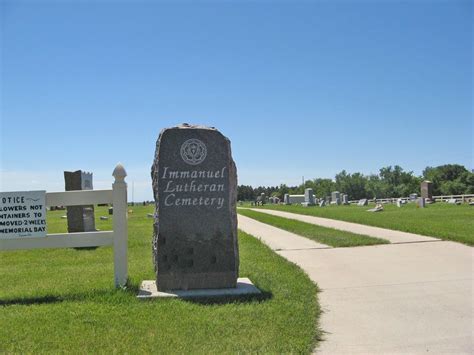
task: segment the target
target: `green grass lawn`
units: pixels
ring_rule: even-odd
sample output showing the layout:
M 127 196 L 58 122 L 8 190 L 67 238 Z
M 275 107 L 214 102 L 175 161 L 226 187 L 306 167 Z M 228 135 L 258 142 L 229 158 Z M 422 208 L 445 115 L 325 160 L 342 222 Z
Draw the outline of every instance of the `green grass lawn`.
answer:
M 246 209 L 237 209 L 239 214 L 252 218 L 259 221 L 288 231 L 327 245 L 335 247 L 349 247 L 382 244 L 388 244 L 389 241 L 380 238 L 376 238 L 352 233 L 329 228 L 322 227 L 312 224 L 300 221 L 267 214 Z
M 322 334 L 316 325 L 320 311 L 317 302 L 317 288 L 302 271 L 245 233 L 239 232 L 241 276 L 248 277 L 264 292 L 263 296 L 238 301 L 230 299 L 218 301 L 196 302 L 174 299 L 136 300 L 137 288 L 142 280 L 154 278 L 151 256 L 152 219 L 145 217 L 154 207 L 135 207 L 129 217 L 129 264 L 130 286 L 124 290 L 114 290 L 113 284 L 112 248 L 104 247 L 93 250 L 58 249 L 0 252 L 0 353 L 49 353 L 53 352 L 108 353 L 114 352 L 125 353 L 210 353 L 233 352 L 309 353 Z M 66 211 L 48 212 L 48 233 L 66 231 L 66 220 L 60 218 Z M 102 230 L 111 229 L 111 220 L 101 221 L 98 216 L 107 215 L 104 206 L 96 209 L 96 227 Z
M 258 208 L 264 208 L 334 219 L 380 227 L 436 237 L 447 240 L 457 241 L 472 246 L 474 245 L 474 207 L 467 205 L 451 205 L 439 202 L 434 204 L 428 205 L 424 209 L 416 207 L 416 204 L 411 203 L 399 208 L 394 205 L 388 204 L 384 205 L 384 212 L 372 213 L 365 211 L 372 206 L 359 207 L 354 205 L 345 206 L 307 207 L 292 205 L 288 206 L 284 205 L 267 205 Z

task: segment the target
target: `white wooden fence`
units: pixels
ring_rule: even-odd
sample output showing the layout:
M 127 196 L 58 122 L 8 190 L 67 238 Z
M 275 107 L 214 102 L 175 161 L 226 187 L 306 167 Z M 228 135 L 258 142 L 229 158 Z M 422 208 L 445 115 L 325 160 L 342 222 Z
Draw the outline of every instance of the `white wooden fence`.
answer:
M 450 199 L 455 199 L 460 200 L 463 202 L 465 202 L 471 199 L 474 199 L 474 194 L 465 194 L 463 195 L 449 195 L 437 196 L 433 196 L 433 200 L 438 201 L 442 201 L 440 202 L 446 201 Z
M 446 200 L 452 199 L 456 199 L 462 201 L 463 203 L 470 200 L 470 199 L 474 199 L 474 194 L 465 194 L 463 195 L 448 195 L 432 196 L 433 200 L 439 202 L 448 201 Z M 375 199 L 377 200 L 372 199 L 368 199 L 368 202 L 391 203 L 396 203 L 397 200 L 400 199 L 409 201 L 411 199 L 408 197 L 402 197 L 398 198 L 389 198 Z M 359 200 L 352 200 L 348 203 L 354 204 L 359 202 Z
M 125 183 L 126 171 L 122 165 L 118 164 L 115 168 L 112 175 L 116 178 L 112 186 L 112 190 L 87 190 L 46 193 L 46 206 L 68 206 L 89 205 L 111 203 L 113 204 L 113 231 L 103 231 L 56 234 L 49 234 L 45 237 L 14 239 L 6 239 L 0 240 L 0 251 L 7 250 L 50 248 L 90 247 L 101 246 L 113 246 L 114 262 L 114 283 L 117 288 L 126 284 L 128 276 L 127 247 L 128 240 L 127 223 L 127 184 Z

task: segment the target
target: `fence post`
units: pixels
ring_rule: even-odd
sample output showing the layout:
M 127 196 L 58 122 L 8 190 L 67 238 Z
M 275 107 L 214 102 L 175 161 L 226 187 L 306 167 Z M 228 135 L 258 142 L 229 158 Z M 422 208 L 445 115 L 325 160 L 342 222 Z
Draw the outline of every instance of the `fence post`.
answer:
M 127 185 L 124 180 L 127 175 L 123 166 L 119 162 L 112 173 L 115 179 L 114 183 L 112 184 L 113 222 L 113 228 L 114 242 L 113 246 L 114 260 L 114 279 L 115 287 L 123 286 L 127 283 L 128 273 L 127 246 L 128 242 L 127 217 Z

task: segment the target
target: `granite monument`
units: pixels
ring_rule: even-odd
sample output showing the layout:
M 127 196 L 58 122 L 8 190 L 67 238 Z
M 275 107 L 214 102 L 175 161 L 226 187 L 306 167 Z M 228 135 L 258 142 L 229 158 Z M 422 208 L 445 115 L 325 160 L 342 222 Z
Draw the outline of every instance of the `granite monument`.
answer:
M 161 132 L 157 141 L 154 161 L 151 172 L 156 211 L 154 224 L 153 247 L 153 257 L 158 291 L 204 289 L 235 288 L 237 283 L 239 264 L 236 205 L 237 189 L 237 178 L 236 167 L 232 158 L 230 141 L 215 128 L 184 124 L 179 126 L 165 129 Z
M 94 206 L 92 205 L 87 205 L 83 206 L 67 206 L 67 213 L 68 233 L 95 231 Z M 86 190 L 93 190 L 93 185 L 92 183 L 93 177 L 92 173 L 89 173 L 79 170 L 72 172 L 64 171 L 65 185 L 65 191 Z

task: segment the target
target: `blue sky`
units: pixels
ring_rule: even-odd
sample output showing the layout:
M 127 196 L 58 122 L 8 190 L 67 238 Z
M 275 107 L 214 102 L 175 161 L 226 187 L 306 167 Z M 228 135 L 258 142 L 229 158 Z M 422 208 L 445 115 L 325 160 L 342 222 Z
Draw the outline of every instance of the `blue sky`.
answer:
M 64 190 L 63 171 L 81 169 L 94 172 L 95 188 L 108 188 L 112 180 L 111 173 L 118 160 L 124 164 L 133 183 L 135 200 L 152 199 L 150 172 L 157 135 L 162 128 L 185 122 L 215 126 L 230 138 L 241 184 L 261 185 L 298 184 L 302 178 L 332 177 L 343 168 L 350 172 L 376 173 L 380 167 L 397 164 L 418 174 L 426 167 L 447 163 L 458 163 L 473 169 L 472 37 L 473 9 L 471 1 L 250 1 L 246 2 L 56 1 L 3 1 L 1 5 L 1 139 L 0 150 L 1 190 Z

